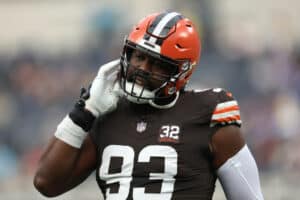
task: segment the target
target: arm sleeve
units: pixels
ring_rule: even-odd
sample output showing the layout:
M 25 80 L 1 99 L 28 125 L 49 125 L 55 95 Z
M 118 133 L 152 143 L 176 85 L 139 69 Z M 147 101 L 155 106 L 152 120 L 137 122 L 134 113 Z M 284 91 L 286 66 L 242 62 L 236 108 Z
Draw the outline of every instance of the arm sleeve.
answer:
M 217 174 L 220 182 L 222 186 L 227 199 L 230 200 L 264 200 L 262 193 L 259 179 L 259 175 L 257 166 L 255 161 L 246 144 L 239 152 L 229 159 L 217 170 Z

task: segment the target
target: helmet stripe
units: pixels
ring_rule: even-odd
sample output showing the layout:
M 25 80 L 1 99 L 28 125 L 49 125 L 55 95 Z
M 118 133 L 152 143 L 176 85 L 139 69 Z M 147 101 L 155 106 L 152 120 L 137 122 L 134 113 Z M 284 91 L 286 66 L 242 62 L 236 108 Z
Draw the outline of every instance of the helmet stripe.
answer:
M 150 26 L 148 30 L 148 32 L 152 35 L 156 36 L 161 37 L 161 34 L 167 32 L 165 31 L 169 30 L 171 29 L 165 28 L 168 24 L 168 27 L 173 24 L 173 27 L 178 20 L 179 20 L 177 16 L 182 16 L 178 13 L 176 12 L 172 12 L 170 13 L 165 13 L 158 16 Z M 144 36 L 144 39 L 148 40 L 150 43 L 155 44 L 158 38 L 150 36 Z M 154 23 L 155 21 L 155 25 Z M 167 29 L 165 30 L 163 29 Z M 169 24 L 170 23 L 172 24 Z
M 151 35 L 147 34 L 148 33 L 152 33 L 155 28 L 161 20 L 161 19 L 167 15 L 169 13 L 164 12 L 166 13 L 162 13 L 157 16 L 154 21 L 150 24 L 148 29 L 146 34 L 144 35 L 144 39 L 147 40 L 149 40 L 150 36 Z
M 175 24 L 182 19 L 183 19 L 183 16 L 182 15 L 178 15 L 176 16 L 166 24 L 162 30 L 159 35 L 162 37 L 160 38 L 156 41 L 156 44 L 161 45 L 162 45 L 163 41 L 163 38 L 166 37 Z
M 148 29 L 148 32 L 152 33 L 156 27 L 162 19 L 163 18 L 169 13 L 164 12 L 166 13 L 163 13 L 157 16 L 155 19 L 150 25 Z

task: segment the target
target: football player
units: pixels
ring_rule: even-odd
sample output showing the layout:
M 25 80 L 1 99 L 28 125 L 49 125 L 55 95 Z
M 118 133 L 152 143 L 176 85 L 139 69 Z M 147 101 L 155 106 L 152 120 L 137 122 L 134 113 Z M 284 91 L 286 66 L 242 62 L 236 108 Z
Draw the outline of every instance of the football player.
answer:
M 84 91 L 72 110 L 59 124 L 53 137 L 46 148 L 40 160 L 34 180 L 35 187 L 44 195 L 50 197 L 59 195 L 75 187 L 86 179 L 92 172 L 96 170 L 96 179 L 105 199 L 121 200 L 132 199 L 137 200 L 212 199 L 215 187 L 216 179 L 219 179 L 227 198 L 231 200 L 263 200 L 257 166 L 254 159 L 245 142 L 240 128 L 241 124 L 239 105 L 230 92 L 219 88 L 194 91 L 188 91 L 184 89 L 198 63 L 201 47 L 199 36 L 192 21 L 177 12 L 164 12 L 149 15 L 140 21 L 133 29 L 125 40 L 121 58 L 101 66 L 89 89 Z

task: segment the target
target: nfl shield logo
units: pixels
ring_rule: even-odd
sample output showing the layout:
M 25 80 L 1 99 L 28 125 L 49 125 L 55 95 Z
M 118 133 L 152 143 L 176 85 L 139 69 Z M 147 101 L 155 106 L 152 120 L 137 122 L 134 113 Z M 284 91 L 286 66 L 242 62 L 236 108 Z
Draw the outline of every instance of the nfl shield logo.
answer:
M 140 133 L 145 131 L 147 126 L 147 123 L 145 122 L 138 122 L 137 125 L 137 129 L 136 127 L 137 132 L 139 132 Z

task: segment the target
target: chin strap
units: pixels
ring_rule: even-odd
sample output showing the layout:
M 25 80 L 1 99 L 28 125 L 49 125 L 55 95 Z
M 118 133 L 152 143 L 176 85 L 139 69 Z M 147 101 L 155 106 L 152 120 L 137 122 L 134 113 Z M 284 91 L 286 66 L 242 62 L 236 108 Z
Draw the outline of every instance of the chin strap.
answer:
M 135 103 L 140 104 L 144 104 L 148 103 L 149 100 L 148 99 L 154 98 L 155 95 L 154 94 L 155 92 L 154 91 L 150 91 L 146 89 L 145 89 L 139 85 L 134 85 L 133 83 L 129 82 L 126 81 L 125 89 L 124 93 L 127 99 L 132 102 Z M 142 94 L 142 98 L 136 97 L 129 94 L 132 92 L 136 95 Z
M 167 104 L 163 105 L 156 104 L 153 100 L 150 100 L 148 101 L 149 105 L 150 105 L 156 108 L 161 109 L 167 109 L 173 107 L 176 103 L 179 97 L 179 91 L 177 91 L 174 100 Z
M 135 85 L 133 86 L 133 83 L 129 82 L 126 82 L 126 85 L 124 89 L 123 90 L 123 94 L 126 98 L 128 100 L 134 103 L 139 104 L 148 104 L 155 108 L 160 109 L 167 109 L 173 107 L 177 101 L 179 97 L 180 92 L 178 90 L 175 94 L 175 98 L 170 101 L 172 102 L 168 102 L 165 104 L 161 104 L 155 103 L 154 97 L 155 99 L 155 93 L 158 89 L 154 91 L 150 91 L 141 87 L 140 85 Z M 132 92 L 136 94 L 141 94 L 142 92 L 141 98 L 133 96 L 128 93 Z

